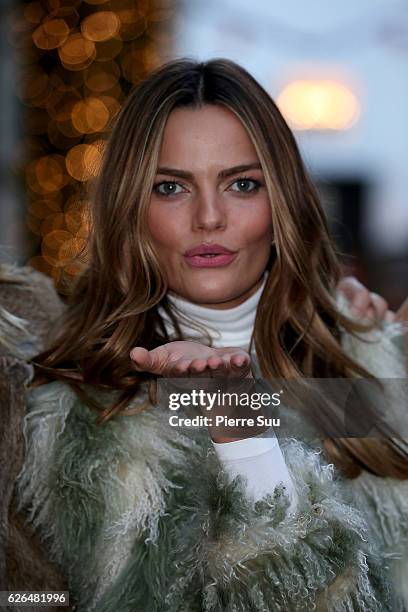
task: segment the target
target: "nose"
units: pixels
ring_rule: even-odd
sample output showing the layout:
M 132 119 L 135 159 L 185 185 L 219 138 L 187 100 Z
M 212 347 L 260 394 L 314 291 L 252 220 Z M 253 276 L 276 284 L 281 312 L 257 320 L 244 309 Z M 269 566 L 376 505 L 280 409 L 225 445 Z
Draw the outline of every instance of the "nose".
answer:
M 192 225 L 194 230 L 202 230 L 213 231 L 217 229 L 222 229 L 226 227 L 226 211 L 225 206 L 217 192 L 209 191 L 208 192 L 197 195 L 193 212 Z

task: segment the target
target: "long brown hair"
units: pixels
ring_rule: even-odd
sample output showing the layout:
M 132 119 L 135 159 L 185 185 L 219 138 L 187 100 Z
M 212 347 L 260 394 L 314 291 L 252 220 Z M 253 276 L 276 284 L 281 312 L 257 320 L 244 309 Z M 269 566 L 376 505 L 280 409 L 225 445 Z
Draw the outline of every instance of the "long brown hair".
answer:
M 118 117 L 105 152 L 103 165 L 93 197 L 88 262 L 73 291 L 61 330 L 53 345 L 35 359 L 37 385 L 55 379 L 68 383 L 91 405 L 100 411 L 101 423 L 124 409 L 143 383 L 153 378 L 149 373 L 137 373 L 131 366 L 129 351 L 135 344 L 150 349 L 169 341 L 158 311 L 159 304 L 167 309 L 181 338 L 180 328 L 166 298 L 167 285 L 147 229 L 147 215 L 165 124 L 172 110 L 181 107 L 198 108 L 206 104 L 222 105 L 235 113 L 247 130 L 259 157 L 271 203 L 274 241 L 268 266 L 270 273 L 258 306 L 253 338 L 263 378 L 371 376 L 368 372 L 343 351 L 340 342 L 340 328 L 352 334 L 368 328 L 343 316 L 336 307 L 334 295 L 340 276 L 339 264 L 316 191 L 305 170 L 294 137 L 270 96 L 248 72 L 234 62 L 220 58 L 201 63 L 187 58 L 169 62 L 156 70 L 132 91 Z M 408 458 L 399 454 L 390 441 L 349 439 L 325 440 L 328 456 L 350 476 L 356 476 L 363 468 L 378 474 L 404 478 L 408 476 Z M 111 407 L 102 409 L 84 390 L 86 385 L 119 390 L 121 394 Z

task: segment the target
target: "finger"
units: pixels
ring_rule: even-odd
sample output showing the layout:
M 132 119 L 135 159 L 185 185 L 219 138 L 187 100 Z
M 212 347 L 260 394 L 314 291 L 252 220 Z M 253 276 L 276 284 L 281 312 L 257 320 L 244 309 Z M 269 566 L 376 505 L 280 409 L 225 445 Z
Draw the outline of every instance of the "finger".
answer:
M 247 366 L 249 364 L 250 360 L 249 356 L 241 353 L 237 353 L 230 356 L 230 359 L 231 365 L 238 368 Z
M 150 351 L 151 365 L 151 371 L 159 375 L 164 375 L 167 368 L 169 364 L 170 358 L 169 352 L 165 346 L 160 346 Z
M 164 347 L 160 346 L 150 351 L 142 347 L 136 347 L 130 352 L 131 359 L 135 362 L 136 368 L 140 371 L 146 371 L 161 375 L 166 367 L 168 359 L 168 350 Z
M 213 371 L 213 376 L 219 378 L 226 378 L 235 377 L 237 369 L 233 369 L 231 362 L 231 356 L 227 354 L 221 356 L 222 363 L 220 365 L 217 369 Z
M 216 370 L 223 366 L 221 365 L 223 364 L 221 356 L 217 355 L 211 355 L 207 360 L 207 365 L 210 370 Z
M 172 364 L 166 370 L 166 376 L 171 377 L 186 377 L 186 378 L 190 376 L 189 371 L 189 367 L 191 363 L 191 359 L 179 359 L 178 361 Z
M 207 359 L 207 364 L 210 378 L 218 378 L 227 377 L 228 368 L 228 364 L 226 359 L 224 359 L 222 355 L 213 355 Z
M 351 310 L 355 316 L 362 317 L 367 316 L 367 313 L 371 305 L 371 298 L 370 293 L 367 289 L 363 288 L 356 293 L 352 297 L 350 302 Z
M 197 375 L 197 376 L 206 372 L 207 370 L 207 360 L 205 359 L 199 358 L 201 359 L 196 359 L 192 360 L 189 366 L 188 370 L 191 375 Z
M 388 310 L 388 304 L 386 300 L 381 296 L 376 293 L 372 292 L 370 293 L 372 305 L 379 320 L 383 320 Z
M 236 358 L 232 358 L 231 361 L 232 375 L 241 378 L 247 378 L 250 372 L 252 378 L 251 365 L 251 361 L 249 356 L 239 356 Z
M 133 362 L 134 367 L 139 371 L 144 371 L 149 370 L 151 363 L 151 359 L 148 350 L 142 347 L 134 347 L 130 352 L 130 357 Z

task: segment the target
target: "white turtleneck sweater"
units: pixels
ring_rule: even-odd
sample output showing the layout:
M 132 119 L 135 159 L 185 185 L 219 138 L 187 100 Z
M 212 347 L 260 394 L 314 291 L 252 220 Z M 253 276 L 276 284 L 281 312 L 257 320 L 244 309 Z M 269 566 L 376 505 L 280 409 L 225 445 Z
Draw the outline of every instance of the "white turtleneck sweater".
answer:
M 246 482 L 247 494 L 255 500 L 262 498 L 266 493 L 272 493 L 277 485 L 283 482 L 291 502 L 289 512 L 294 511 L 297 501 L 296 492 L 277 439 L 272 428 L 266 432 L 255 437 L 226 443 L 212 442 L 222 465 L 232 477 L 243 476 Z M 267 278 L 266 273 L 263 282 L 254 294 L 238 306 L 227 309 L 220 309 L 204 307 L 188 301 L 171 292 L 168 293 L 168 300 L 176 312 L 199 324 L 210 333 L 214 347 L 239 347 L 248 351 L 255 320 L 257 306 Z M 180 317 L 179 321 L 182 332 L 186 339 L 199 341 L 203 339 L 201 334 Z M 170 338 L 174 332 L 174 326 L 165 311 L 161 307 L 159 311 Z

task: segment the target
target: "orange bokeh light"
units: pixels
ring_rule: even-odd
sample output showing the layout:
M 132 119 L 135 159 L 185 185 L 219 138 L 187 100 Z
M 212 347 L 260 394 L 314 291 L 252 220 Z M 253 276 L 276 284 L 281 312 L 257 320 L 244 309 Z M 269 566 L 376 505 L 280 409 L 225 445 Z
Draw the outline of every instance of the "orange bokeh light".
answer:
M 99 132 L 104 130 L 109 120 L 109 112 L 103 101 L 95 97 L 89 97 L 76 103 L 72 109 L 71 118 L 73 126 L 81 133 L 88 133 Z
M 117 115 L 121 108 L 121 104 L 119 100 L 115 97 L 111 96 L 105 96 L 103 95 L 98 98 L 105 104 L 105 105 L 108 110 L 109 114 L 109 118 L 111 119 Z
M 90 226 L 87 217 L 84 212 L 79 210 L 78 211 L 72 210 L 65 213 L 65 222 L 66 226 L 71 233 L 75 236 L 82 238 L 86 238 L 89 234 L 89 230 Z
M 80 66 L 88 62 L 93 60 L 96 54 L 95 47 L 93 41 L 86 39 L 79 33 L 75 33 L 70 35 L 62 46 L 57 49 L 62 63 L 70 69 L 76 69 L 75 66 Z
M 72 239 L 72 234 L 66 230 L 56 229 L 51 231 L 45 235 L 42 241 L 41 247 L 41 251 L 42 255 L 46 262 L 54 266 L 59 265 L 59 252 L 62 246 L 68 241 Z
M 26 5 L 23 10 L 24 19 L 33 24 L 39 24 L 45 15 L 45 11 L 43 7 L 40 2 L 35 1 Z
M 86 256 L 87 240 L 79 237 L 71 237 L 71 239 L 67 240 L 60 248 L 58 252 L 58 262 L 60 266 L 64 266 L 64 273 L 74 276 L 78 274 L 81 270 L 85 256 Z
M 108 40 L 113 37 L 119 32 L 120 26 L 120 21 L 117 15 L 111 11 L 102 11 L 91 14 L 81 22 L 81 30 L 84 37 L 95 42 L 102 42 Z
M 102 156 L 101 152 L 98 147 L 93 144 L 81 144 L 71 148 L 66 157 L 66 167 L 69 174 L 78 181 L 85 182 L 97 176 L 99 172 Z
M 41 226 L 41 234 L 44 236 L 55 230 L 62 230 L 66 229 L 65 218 L 64 214 L 61 212 L 56 212 L 58 213 L 53 213 L 49 215 L 42 221 Z
M 145 17 L 141 16 L 136 8 L 128 8 L 130 9 L 121 10 L 117 12 L 119 18 L 121 23 L 120 34 L 121 40 L 127 41 L 138 38 L 146 31 L 147 25 L 147 21 Z
M 63 155 L 48 155 L 36 159 L 29 164 L 26 171 L 26 178 L 28 185 L 33 192 L 40 194 L 45 194 L 54 192 L 60 190 L 69 182 L 69 178 L 65 171 Z
M 69 35 L 70 29 L 67 24 L 63 19 L 53 19 L 43 23 L 34 31 L 32 36 L 34 44 L 41 49 L 48 50 L 57 48 L 64 44 Z
M 112 61 L 101 64 L 94 64 L 84 73 L 84 81 L 87 88 L 93 92 L 103 92 L 112 88 L 117 84 L 120 77 L 120 70 L 116 62 Z

